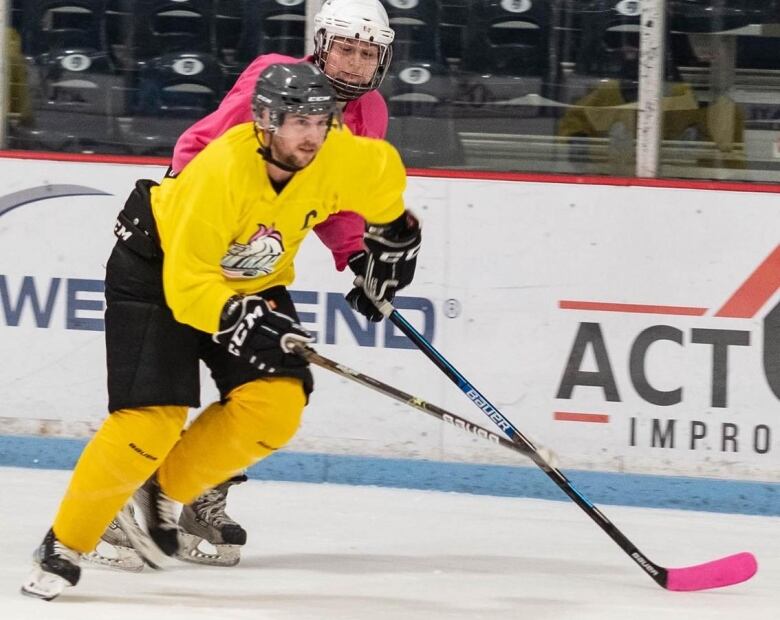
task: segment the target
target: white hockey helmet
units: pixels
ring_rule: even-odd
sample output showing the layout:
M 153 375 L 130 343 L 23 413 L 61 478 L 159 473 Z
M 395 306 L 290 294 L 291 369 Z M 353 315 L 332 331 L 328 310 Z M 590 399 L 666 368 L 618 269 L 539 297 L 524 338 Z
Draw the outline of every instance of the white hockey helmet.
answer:
M 314 61 L 325 72 L 340 100 L 351 100 L 379 87 L 389 67 L 392 56 L 392 44 L 395 34 L 389 23 L 387 12 L 379 0 L 325 0 L 320 10 L 314 17 L 315 41 Z M 328 55 L 332 47 L 334 39 L 348 39 L 360 45 L 367 44 L 375 46 L 378 51 L 378 62 L 370 78 L 358 84 L 328 75 L 325 69 Z

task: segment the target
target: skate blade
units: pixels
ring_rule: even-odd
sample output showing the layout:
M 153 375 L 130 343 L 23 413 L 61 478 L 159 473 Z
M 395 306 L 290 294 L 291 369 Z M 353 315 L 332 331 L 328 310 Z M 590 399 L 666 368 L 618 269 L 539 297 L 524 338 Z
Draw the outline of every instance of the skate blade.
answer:
M 222 544 L 212 545 L 200 537 L 184 532 L 180 532 L 180 550 L 174 557 L 187 562 L 215 566 L 223 566 L 228 567 L 237 565 L 240 560 L 240 552 L 241 546 L 237 545 L 230 545 Z M 201 548 L 202 542 L 214 549 L 213 553 Z
M 116 519 L 133 546 L 135 550 L 144 562 L 153 569 L 163 569 L 169 562 L 169 557 L 157 546 L 149 535 L 141 529 L 129 512 L 123 509 L 117 514 Z
M 36 567 L 22 586 L 20 590 L 23 595 L 48 601 L 52 600 L 61 594 L 66 587 L 70 587 L 72 585 L 64 578 Z
M 122 547 L 102 541 L 95 550 L 82 556 L 82 559 L 93 565 L 106 567 L 127 572 L 141 572 L 145 565 L 144 561 L 134 548 Z

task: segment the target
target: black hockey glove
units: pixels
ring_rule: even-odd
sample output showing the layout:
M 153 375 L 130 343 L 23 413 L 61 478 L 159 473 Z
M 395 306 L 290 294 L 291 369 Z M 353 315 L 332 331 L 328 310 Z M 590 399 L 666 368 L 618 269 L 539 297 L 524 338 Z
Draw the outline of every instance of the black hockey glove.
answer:
M 386 225 L 367 224 L 364 240 L 367 252 L 362 287 L 364 292 L 371 300 L 390 301 L 397 291 L 409 285 L 413 278 L 421 242 L 421 231 L 419 222 L 416 217 L 407 210 L 401 217 Z
M 384 317 L 373 302 L 368 297 L 361 286 L 355 286 L 345 297 L 350 307 L 367 318 L 370 322 L 380 322 Z M 364 250 L 352 255 L 348 260 L 348 264 L 350 268 L 357 277 L 364 278 L 367 258 L 367 254 Z M 386 301 L 392 301 L 394 295 L 394 291 L 389 291 Z
M 290 317 L 285 314 L 275 311 L 265 299 L 256 295 L 242 296 L 236 295 L 228 300 L 223 309 L 220 321 L 220 331 L 213 335 L 214 341 L 225 346 L 231 354 L 244 359 L 260 370 L 273 374 L 280 367 L 300 367 L 307 364 L 301 357 L 292 353 L 292 345 L 299 343 L 305 344 L 313 341 L 312 336 Z

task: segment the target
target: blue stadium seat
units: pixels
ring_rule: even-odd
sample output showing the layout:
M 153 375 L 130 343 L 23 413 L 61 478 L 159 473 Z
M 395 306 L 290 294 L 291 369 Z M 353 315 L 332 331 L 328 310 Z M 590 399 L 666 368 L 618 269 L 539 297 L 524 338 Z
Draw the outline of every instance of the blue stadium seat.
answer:
M 137 86 L 133 89 L 131 115 L 119 121 L 119 128 L 133 153 L 167 155 L 181 133 L 195 121 L 212 112 L 218 105 L 224 91 L 224 73 L 217 59 L 209 54 L 193 52 L 177 52 L 150 59 L 139 72 Z
M 34 103 L 34 127 L 26 131 L 28 141 L 34 137 L 43 149 L 47 145 L 62 150 L 75 152 L 116 151 L 119 142 L 115 130 L 115 118 L 126 112 L 124 101 L 125 84 L 123 76 L 117 72 L 108 54 L 102 50 L 85 48 L 54 51 L 36 57 L 36 66 L 39 73 L 40 95 Z
M 78 49 L 56 50 L 37 57 L 36 62 L 40 75 L 41 100 L 37 107 L 50 110 L 73 111 L 102 115 L 110 115 L 120 112 L 112 102 L 111 96 L 121 84 L 116 70 L 107 53 L 101 50 L 84 48 Z
M 132 70 L 140 62 L 166 54 L 177 52 L 195 52 L 212 53 L 214 45 L 214 3 L 210 0 L 108 0 L 106 11 L 106 26 L 108 45 L 122 67 Z
M 224 90 L 224 77 L 221 67 L 214 57 L 208 54 L 193 52 L 178 52 L 163 55 L 148 61 L 140 72 L 136 103 L 133 109 L 136 115 L 199 118 L 213 111 L 219 102 Z
M 399 150 L 406 165 L 414 167 L 432 167 L 446 162 L 450 165 L 460 165 L 463 161 L 462 149 L 450 117 L 449 104 L 454 88 L 454 81 L 449 68 L 445 65 L 440 36 L 440 7 L 437 1 L 395 0 L 381 0 L 388 13 L 390 25 L 394 30 L 393 61 L 380 89 L 387 101 L 391 119 L 388 130 L 388 138 Z
M 243 27 L 236 52 L 237 59 L 241 62 L 251 62 L 257 55 L 275 52 L 298 57 L 304 55 L 305 35 L 305 0 L 245 0 L 243 8 Z
M 551 28 L 551 3 L 546 0 L 472 0 L 463 61 L 464 68 L 477 73 L 535 76 L 545 75 L 548 71 L 549 59 L 548 41 Z
M 105 0 L 25 0 L 22 5 L 22 19 L 23 51 L 29 56 L 34 56 L 54 50 L 77 48 L 105 49 L 105 37 L 103 23 Z
M 223 65 L 232 65 L 237 63 L 236 54 L 241 45 L 241 40 L 246 26 L 244 18 L 245 10 L 245 0 L 214 0 L 214 30 L 215 46 L 214 53 Z
M 442 64 L 444 58 L 442 51 L 439 26 L 440 22 L 440 16 L 439 3 L 434 0 L 425 1 L 411 0 L 381 0 L 387 11 L 390 25 L 395 30 L 395 37 L 393 45 L 394 59 L 409 61 L 428 61 Z
M 581 45 L 577 58 L 576 72 L 581 75 L 588 75 L 603 79 L 610 78 L 634 81 L 638 79 L 639 58 L 640 4 L 639 0 L 591 0 L 576 7 L 581 13 L 582 38 Z M 667 26 L 667 53 L 664 72 L 667 80 L 676 82 L 680 80 L 678 68 L 674 53 L 680 50 L 676 37 Z M 671 23 L 667 17 L 667 24 Z
M 440 15 L 439 30 L 442 52 L 446 59 L 462 59 L 468 18 L 469 0 L 439 0 Z
M 441 63 L 407 60 L 394 58 L 389 70 L 380 88 L 381 92 L 386 99 L 391 116 L 411 116 L 432 117 L 441 116 L 452 96 L 454 88 L 454 81 L 447 67 Z
M 576 71 L 582 75 L 629 80 L 636 80 L 638 76 L 639 35 L 641 6 L 639 0 L 629 2 L 614 0 L 591 0 L 581 5 L 582 27 L 582 46 L 577 56 Z

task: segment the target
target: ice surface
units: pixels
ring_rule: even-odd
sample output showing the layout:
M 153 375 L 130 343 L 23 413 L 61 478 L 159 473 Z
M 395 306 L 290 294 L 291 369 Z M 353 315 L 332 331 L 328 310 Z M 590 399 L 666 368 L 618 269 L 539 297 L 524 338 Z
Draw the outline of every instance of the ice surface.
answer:
M 755 552 L 760 570 L 752 580 L 730 588 L 694 593 L 667 592 L 655 584 L 596 525 L 572 503 L 379 488 L 251 481 L 230 491 L 229 512 L 250 531 L 241 563 L 235 568 L 216 568 L 177 563 L 167 570 L 134 574 L 87 566 L 79 584 L 51 603 L 21 597 L 17 590 L 30 569 L 30 554 L 49 526 L 70 473 L 59 471 L 0 468 L 4 497 L 0 510 L 0 616 L 3 620 L 202 619 L 298 620 L 302 619 L 367 620 L 491 619 L 578 620 L 701 620 L 780 617 L 780 522 L 779 518 L 606 506 L 603 511 L 651 560 L 668 567 L 696 564 L 741 551 Z

